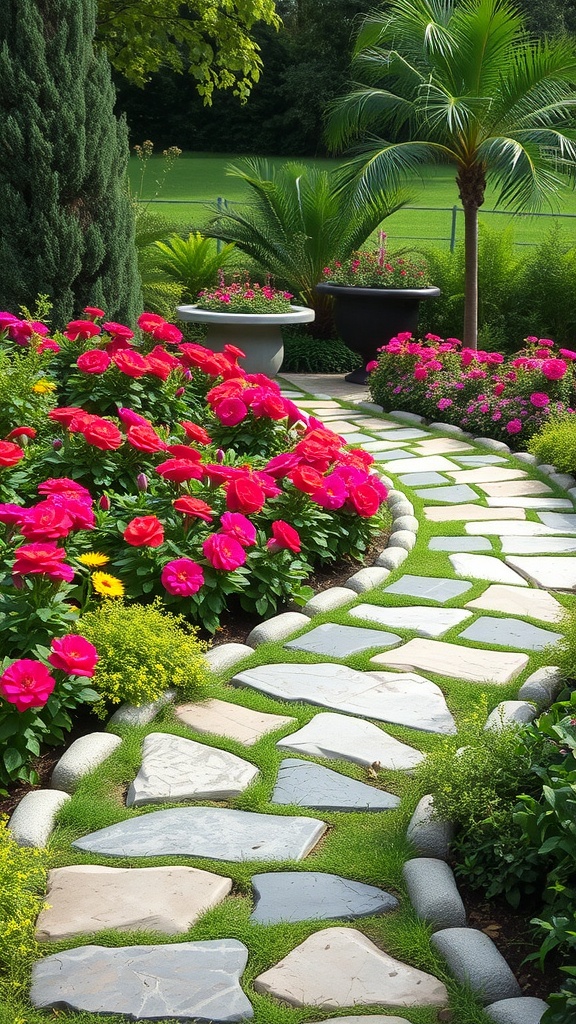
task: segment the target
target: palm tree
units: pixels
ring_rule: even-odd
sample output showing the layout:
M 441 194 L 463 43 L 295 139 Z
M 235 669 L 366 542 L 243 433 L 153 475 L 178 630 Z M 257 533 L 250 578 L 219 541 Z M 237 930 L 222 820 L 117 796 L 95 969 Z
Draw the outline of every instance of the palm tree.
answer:
M 335 172 L 289 162 L 276 169 L 258 158 L 247 158 L 238 166 L 230 166 L 228 173 L 243 180 L 250 190 L 247 204 L 228 209 L 211 220 L 207 228 L 203 229 L 205 235 L 231 242 L 253 259 L 280 284 L 287 286 L 301 302 L 315 309 L 317 315 L 310 331 L 317 337 L 328 336 L 332 327 L 331 298 L 316 293 L 315 286 L 322 278 L 323 269 L 335 260 L 345 260 L 363 244 L 384 219 L 407 202 L 411 196 L 405 188 L 372 189 L 361 205 L 352 203 L 353 185 L 342 187 Z
M 477 347 L 478 210 L 484 202 L 487 180 L 492 177 L 497 189 L 497 202 L 512 209 L 532 210 L 556 203 L 567 178 L 561 173 L 575 169 L 576 152 L 573 113 L 576 102 L 576 49 L 569 38 L 534 41 L 528 36 L 522 16 L 508 0 L 391 0 L 386 9 L 367 16 L 360 30 L 353 53 L 353 69 L 359 81 L 348 95 L 334 102 L 329 117 L 328 136 L 334 148 L 374 132 L 346 167 L 344 180 L 357 182 L 356 201 L 363 202 L 377 190 L 397 187 L 424 164 L 453 164 L 465 221 L 465 293 L 464 344 Z M 393 142 L 377 136 L 389 135 Z

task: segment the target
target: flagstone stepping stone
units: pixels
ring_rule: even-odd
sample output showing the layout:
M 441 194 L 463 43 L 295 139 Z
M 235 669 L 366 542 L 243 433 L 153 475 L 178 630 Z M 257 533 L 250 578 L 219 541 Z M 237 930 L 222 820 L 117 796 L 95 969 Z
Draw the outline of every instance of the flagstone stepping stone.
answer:
M 509 966 L 490 938 L 484 933 L 472 928 L 456 927 L 436 932 L 431 938 L 431 942 L 446 960 L 452 973 L 460 983 L 468 985 L 484 1005 L 498 999 L 521 996 L 520 988 Z
M 402 460 L 397 460 L 396 466 L 384 466 L 384 470 L 389 469 L 396 474 L 406 472 L 440 472 L 458 469 L 455 463 L 441 455 L 431 455 L 418 457 L 417 463 L 403 465 Z M 406 461 L 406 454 L 404 458 Z
M 499 497 L 488 497 L 486 500 L 488 507 L 495 509 L 504 507 L 508 508 L 529 509 L 539 511 L 556 511 L 561 510 L 574 511 L 574 506 L 573 502 L 566 498 L 546 497 Z M 513 518 L 507 515 L 499 518 Z
M 342 715 L 331 713 L 320 713 L 298 731 L 278 741 L 276 745 L 282 751 L 286 750 L 317 757 L 347 760 L 361 765 L 370 766 L 377 762 L 385 769 L 404 770 L 413 768 L 424 760 L 424 755 L 419 751 L 393 738 L 372 723 Z
M 462 502 L 479 500 L 479 495 L 470 487 L 466 484 L 458 484 L 453 486 L 437 487 L 432 487 L 421 490 L 417 490 L 415 493 L 426 501 L 437 501 L 454 504 L 458 504 Z
M 289 817 L 210 807 L 188 807 L 156 811 L 128 819 L 85 836 L 73 842 L 74 848 L 113 856 L 132 857 L 184 855 L 236 862 L 266 860 L 302 860 L 316 844 L 326 829 L 325 823 L 311 817 Z
M 487 495 L 494 497 L 506 497 L 544 495 L 551 494 L 552 490 L 548 485 L 541 481 L 537 480 L 526 480 L 522 481 L 512 480 L 508 482 L 486 483 L 478 484 L 479 488 Z
M 475 484 L 495 482 L 512 481 L 527 477 L 527 472 L 524 470 L 514 469 L 509 467 L 493 466 L 481 466 L 476 468 L 460 470 L 448 474 L 456 483 L 466 483 Z
M 462 553 L 456 553 L 448 556 L 456 574 L 460 576 L 466 576 L 497 583 L 511 584 L 522 587 L 527 586 L 526 580 L 508 568 L 506 564 L 497 557 L 487 555 Z
M 361 422 L 362 426 L 369 429 L 373 432 L 377 432 L 379 430 L 387 430 L 397 428 L 398 424 L 393 421 L 377 417 L 368 417 L 357 412 L 354 416 L 358 416 L 358 422 Z M 352 414 L 351 414 L 348 410 L 347 415 L 350 419 Z M 360 402 L 360 407 L 364 408 L 365 404 Z
M 478 454 L 474 455 L 468 455 L 464 456 L 460 455 L 455 455 L 454 457 L 456 461 L 465 465 L 466 466 L 489 466 L 494 465 L 505 464 L 509 461 L 502 456 L 492 455 L 483 455 Z
M 383 606 L 368 604 L 361 604 L 350 610 L 349 614 L 353 617 L 372 621 L 398 628 L 415 631 L 422 636 L 436 637 L 457 625 L 471 614 L 460 609 L 442 608 L 412 605 L 402 608 L 394 606 Z
M 398 908 L 398 900 L 386 892 L 374 886 L 343 878 L 337 875 L 320 872 L 275 872 L 253 875 L 252 880 L 256 906 L 249 919 L 256 923 L 265 924 L 311 920 L 353 920 L 358 918 L 382 914 Z
M 341 1007 L 374 1005 L 388 1007 L 443 1006 L 448 1002 L 447 989 L 438 979 L 391 957 L 376 946 L 365 936 L 355 929 L 334 927 L 317 931 L 293 950 L 277 964 L 257 977 L 254 983 L 255 990 L 285 1001 L 294 1006 L 320 1006 L 325 1009 L 337 1009 Z
M 281 728 L 296 721 L 295 718 L 265 713 L 217 699 L 211 699 L 198 703 L 189 703 L 175 707 L 175 714 L 178 719 L 200 733 L 208 733 L 223 736 L 240 742 L 247 746 L 253 745 L 263 736 L 270 732 Z
M 502 538 L 502 552 L 506 554 L 534 554 L 543 553 L 557 554 L 572 553 L 576 552 L 576 538 L 552 536 L 544 537 L 530 537 L 515 536 Z
M 175 934 L 186 932 L 204 912 L 220 903 L 232 889 L 232 879 L 209 872 L 189 867 L 112 868 L 94 865 L 76 865 L 49 870 L 45 909 L 41 911 L 36 924 L 37 941 L 59 941 L 76 935 L 114 928 L 123 931 L 144 930 Z
M 459 635 L 459 639 L 516 648 L 523 650 L 538 651 L 562 639 L 562 635 L 533 625 L 521 619 L 486 616 L 481 616 Z
M 265 665 L 238 674 L 232 681 L 235 685 L 246 685 L 281 699 L 300 701 L 428 731 L 450 733 L 456 730 L 441 690 L 428 680 L 420 676 L 408 674 L 370 672 L 366 673 L 333 663 L 304 664 L 300 665 L 288 663 Z
M 402 638 L 394 634 L 379 630 L 367 629 L 331 623 L 327 623 L 316 627 L 307 633 L 283 645 L 288 650 L 300 650 L 344 659 L 353 654 L 374 647 L 386 647 L 401 643 Z
M 492 551 L 492 543 L 488 538 L 477 536 L 468 536 L 464 537 L 452 536 L 447 536 L 443 537 L 433 537 L 430 541 L 429 546 L 429 550 L 434 551 L 454 551 L 458 552 L 473 551 Z
M 408 446 L 408 441 L 404 442 L 380 440 L 376 441 L 371 439 L 362 446 L 369 452 L 382 452 L 401 449 Z M 409 452 L 404 452 L 405 456 L 409 456 Z
M 414 446 L 414 450 L 420 454 L 431 455 L 451 453 L 458 453 L 464 451 L 472 451 L 472 445 L 456 439 L 448 438 L 429 438 L 420 442 Z M 461 456 L 454 456 L 459 459 Z
M 440 577 L 429 577 L 406 574 L 394 583 L 383 589 L 382 593 L 411 596 L 444 603 L 462 594 L 472 587 L 471 583 Z
M 547 589 L 572 590 L 576 587 L 576 560 L 568 556 L 535 556 L 530 557 L 514 556 L 506 556 L 506 561 L 508 565 L 522 573 L 539 586 Z
M 511 682 L 526 666 L 529 660 L 527 654 L 490 651 L 452 644 L 440 641 L 421 639 L 413 639 L 398 649 L 375 656 L 371 660 L 372 664 L 383 665 L 407 671 L 416 671 L 420 669 L 466 681 L 502 685 Z
M 538 512 L 538 517 L 545 526 L 558 530 L 564 533 L 576 532 L 576 515 L 572 514 L 548 512 Z
M 258 767 L 224 750 L 168 733 L 150 733 L 144 738 L 141 768 L 128 790 L 126 801 L 128 807 L 183 800 L 230 800 L 243 792 L 258 775 Z
M 368 435 L 359 431 L 356 431 L 352 433 L 344 433 L 345 440 L 347 445 L 362 445 L 366 442 L 370 440 L 370 435 Z
M 467 603 L 467 608 L 502 612 L 525 616 L 549 622 L 559 621 L 565 611 L 562 605 L 548 592 L 538 589 L 520 589 L 515 586 L 495 584 L 488 587 L 480 597 Z
M 417 457 L 401 448 L 396 448 L 391 450 L 374 452 L 374 459 L 378 462 L 386 462 L 401 460 L 404 464 L 402 471 L 406 471 L 406 462 Z M 384 469 L 389 469 L 391 466 L 385 466 Z
M 354 1014 L 353 1016 L 340 1017 L 327 1019 L 320 1021 L 311 1022 L 311 1024 L 366 1024 L 367 1020 L 371 1024 L 411 1024 L 406 1018 L 400 1018 L 396 1016 L 371 1015 L 367 1019 L 366 1015 L 359 1016 Z M 529 1024 L 533 1024 L 530 1020 Z
M 331 431 L 343 435 L 349 434 L 357 431 L 357 424 L 343 419 L 337 419 L 335 420 L 330 420 L 327 425 Z
M 450 507 L 428 507 L 424 509 L 425 519 L 436 522 L 459 521 L 487 521 L 499 519 L 504 519 L 522 520 L 526 518 L 523 506 L 503 508 L 505 507 L 492 508 L 469 504 Z
M 488 523 L 470 523 L 465 526 L 466 533 L 471 535 L 486 534 L 501 536 L 527 537 L 564 536 L 568 531 L 559 530 L 528 520 L 518 522 L 513 520 L 496 520 Z
M 404 441 L 405 440 L 412 440 L 418 438 L 426 438 L 427 432 L 418 428 L 410 427 L 405 428 L 395 429 L 388 429 L 386 432 L 386 437 L 392 440 Z
M 248 949 L 234 938 L 173 944 L 129 946 L 116 948 L 88 945 L 51 955 L 33 965 L 31 997 L 32 1006 L 44 1009 L 54 1008 L 105 1014 L 123 1015 L 136 1020 L 161 1020 L 166 1018 L 210 1024 L 241 1021 L 253 1017 L 252 1006 L 239 985 L 248 957 Z
M 318 764 L 294 758 L 289 758 L 282 761 L 279 768 L 277 781 L 271 797 L 271 804 L 304 806 L 318 810 L 349 811 L 379 811 L 394 809 L 401 803 L 397 796 L 350 778 Z
M 426 473 L 412 473 L 399 477 L 400 482 L 403 486 L 414 487 L 420 486 L 424 487 L 428 487 L 432 485 L 441 485 L 449 483 L 447 478 L 436 472 L 430 472 Z

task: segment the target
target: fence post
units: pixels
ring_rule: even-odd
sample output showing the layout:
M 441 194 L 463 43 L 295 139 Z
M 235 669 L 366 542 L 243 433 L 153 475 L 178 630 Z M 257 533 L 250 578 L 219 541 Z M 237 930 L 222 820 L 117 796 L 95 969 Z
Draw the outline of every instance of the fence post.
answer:
M 456 240 L 456 234 L 457 220 L 458 208 L 455 204 L 452 209 L 451 231 L 450 242 L 450 252 L 454 252 L 455 248 Z
M 225 200 L 221 196 L 217 196 L 217 206 L 218 214 L 221 214 L 225 204 Z M 217 253 L 220 253 L 222 249 L 222 240 L 217 238 L 216 245 Z

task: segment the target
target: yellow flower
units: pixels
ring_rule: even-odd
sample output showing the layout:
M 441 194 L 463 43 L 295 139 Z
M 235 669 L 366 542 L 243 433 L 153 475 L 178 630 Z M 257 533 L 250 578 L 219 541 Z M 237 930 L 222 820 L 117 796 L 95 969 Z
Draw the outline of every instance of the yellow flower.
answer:
M 87 553 L 77 556 L 77 561 L 86 566 L 93 568 L 105 565 L 109 562 L 109 557 L 104 554 L 97 552 L 87 552 Z
M 56 390 L 56 384 L 46 379 L 40 379 L 37 383 L 32 386 L 32 391 L 38 394 L 44 394 L 52 392 Z
M 124 585 L 119 579 L 109 574 L 102 572 L 97 572 L 92 574 L 91 578 L 93 587 L 96 592 L 101 595 L 111 597 L 122 597 L 124 594 Z

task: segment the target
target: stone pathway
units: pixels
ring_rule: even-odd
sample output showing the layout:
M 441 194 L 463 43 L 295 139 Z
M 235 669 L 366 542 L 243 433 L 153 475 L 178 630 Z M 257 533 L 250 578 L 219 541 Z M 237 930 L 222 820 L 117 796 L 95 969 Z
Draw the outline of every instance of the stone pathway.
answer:
M 433 1020 L 450 1002 L 443 980 L 392 957 L 363 933 L 364 922 L 397 909 L 397 896 L 359 879 L 313 870 L 318 847 L 338 826 L 333 814 L 402 814 L 403 803 L 387 786 L 423 762 L 429 742 L 457 732 L 458 716 L 450 686 L 482 687 L 495 707 L 487 726 L 532 720 L 536 702 L 553 699 L 558 677 L 545 650 L 559 638 L 563 595 L 576 586 L 576 481 L 568 495 L 526 458 L 513 461 L 502 444 L 480 442 L 453 428 L 427 427 L 411 414 L 375 415 L 376 407 L 362 407 L 363 390 L 331 378 L 290 378 L 291 384 L 317 392 L 317 398 L 289 390 L 301 408 L 376 456 L 376 467 L 389 487 L 393 523 L 390 545 L 372 567 L 357 571 L 346 584 L 316 595 L 301 612 L 281 614 L 257 627 L 245 643 L 216 647 L 207 656 L 213 671 L 228 676 L 231 701 L 212 699 L 175 708 L 176 720 L 201 738 L 186 739 L 158 729 L 145 736 L 140 770 L 129 787 L 126 806 L 185 802 L 188 806 L 144 810 L 74 841 L 75 855 L 130 859 L 130 867 L 76 865 L 51 871 L 47 904 L 38 921 L 38 937 L 46 943 L 98 932 L 102 928 L 182 934 L 207 911 L 234 897 L 224 865 L 221 874 L 175 864 L 138 868 L 138 858 L 188 856 L 245 865 L 252 891 L 252 923 L 260 928 L 287 922 L 317 922 L 317 928 L 254 978 L 252 991 L 285 1008 L 282 1022 L 310 1021 L 311 1007 L 344 1024 L 399 1024 Z M 34 1006 L 127 1015 L 130 1019 L 216 1022 L 249 1020 L 256 1011 L 241 986 L 249 949 L 234 937 L 107 948 L 96 943 L 45 956 L 35 967 L 31 996 Z M 522 997 L 515 978 L 489 937 L 466 925 L 464 909 L 447 863 L 449 825 L 431 819 L 430 798 L 422 799 L 407 832 L 418 856 L 405 862 L 404 883 L 416 915 L 431 926 L 433 946 L 449 966 L 447 975 L 470 987 L 492 1022 L 537 1024 L 546 1006 L 539 1000 Z M 15 836 L 29 845 L 45 843 L 56 814 L 83 775 L 111 755 L 110 743 L 96 741 L 81 748 L 81 765 L 75 774 L 73 747 L 67 752 L 64 792 L 21 804 L 11 821 Z M 265 785 L 253 750 L 262 738 L 283 730 L 275 748 L 285 755 L 268 790 L 269 813 L 201 804 L 239 802 L 251 787 Z M 283 641 L 285 662 L 253 662 L 260 644 Z M 257 691 L 276 700 L 276 715 L 236 703 Z M 125 721 L 149 723 L 157 709 L 128 712 Z M 294 715 L 301 707 L 319 707 L 302 726 Z M 217 747 L 223 739 L 237 742 L 243 757 Z M 364 766 L 364 781 L 344 774 L 347 765 Z M 355 921 L 354 926 L 322 925 L 327 921 Z M 337 399 L 357 404 L 345 410 Z

